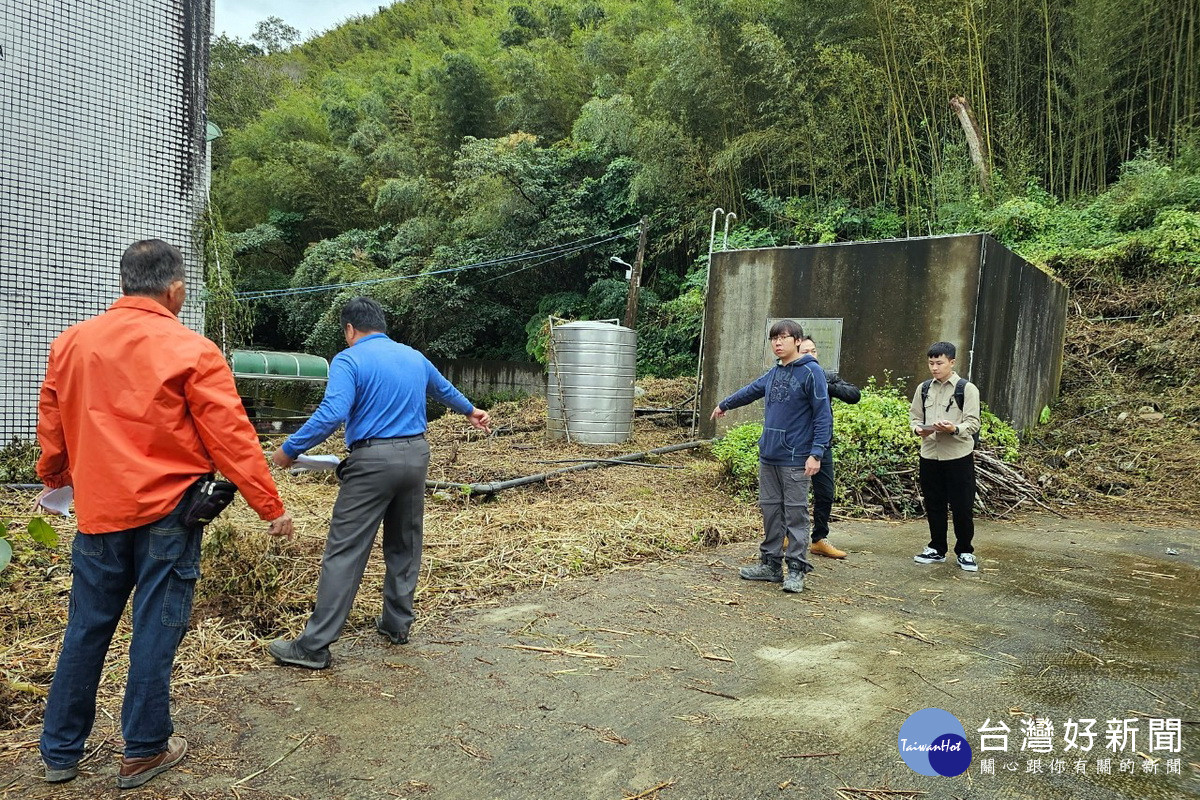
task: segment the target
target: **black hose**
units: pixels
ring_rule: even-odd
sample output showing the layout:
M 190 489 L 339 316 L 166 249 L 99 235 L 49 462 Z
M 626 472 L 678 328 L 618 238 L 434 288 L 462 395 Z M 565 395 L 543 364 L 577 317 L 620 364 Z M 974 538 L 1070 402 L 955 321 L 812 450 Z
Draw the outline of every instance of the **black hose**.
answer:
M 426 480 L 426 489 L 449 489 L 474 495 L 481 494 L 491 495 L 503 490 L 531 484 L 545 482 L 548 478 L 572 472 L 589 469 L 615 466 L 623 462 L 637 462 L 649 456 L 696 448 L 711 443 L 713 439 L 705 439 L 671 445 L 647 451 L 617 456 L 598 461 L 592 461 L 547 472 L 499 482 L 466 484 L 431 480 Z

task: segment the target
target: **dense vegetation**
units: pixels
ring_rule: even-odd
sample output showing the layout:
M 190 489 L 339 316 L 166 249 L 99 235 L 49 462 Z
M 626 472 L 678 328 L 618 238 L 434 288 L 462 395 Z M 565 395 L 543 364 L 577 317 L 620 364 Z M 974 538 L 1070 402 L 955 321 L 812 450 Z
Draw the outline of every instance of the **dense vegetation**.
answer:
M 535 352 L 544 315 L 621 317 L 626 283 L 609 256 L 633 260 L 636 221 L 649 217 L 650 237 L 639 314 L 642 373 L 686 373 L 694 361 L 710 210 L 718 205 L 740 216 L 731 245 L 829 241 L 989 229 L 1032 259 L 1068 273 L 1094 255 L 1116 276 L 1133 269 L 1194 276 L 1198 204 L 1195 135 L 1200 90 L 1195 4 L 1186 0 L 966 0 L 852 0 L 838 4 L 807 0 L 525 0 L 407 0 L 299 45 L 285 25 L 267 24 L 253 44 L 220 38 L 214 42 L 209 112 L 227 134 L 215 143 L 213 192 L 241 291 L 381 280 L 374 285 L 257 299 L 250 336 L 263 344 L 328 353 L 338 342 L 329 312 L 350 292 L 368 291 L 387 305 L 398 335 L 435 355 L 522 358 Z M 949 99 L 967 99 L 980 140 L 972 149 Z M 540 257 L 495 263 L 504 256 L 544 250 Z

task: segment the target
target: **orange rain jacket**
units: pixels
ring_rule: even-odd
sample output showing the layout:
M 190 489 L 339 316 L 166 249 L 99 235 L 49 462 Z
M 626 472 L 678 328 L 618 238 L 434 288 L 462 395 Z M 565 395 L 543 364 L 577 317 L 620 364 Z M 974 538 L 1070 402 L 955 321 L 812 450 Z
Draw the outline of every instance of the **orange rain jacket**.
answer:
M 42 452 L 36 471 L 46 487 L 73 485 L 79 532 L 97 534 L 132 529 L 164 518 L 176 507 L 186 489 L 201 475 L 218 469 L 239 488 L 249 504 L 265 520 L 273 520 L 285 512 L 254 430 L 241 404 L 231 372 L 216 344 L 184 326 L 168 309 L 149 297 L 125 296 L 113 303 L 105 313 L 67 329 L 52 344 L 39 404 L 38 436 Z

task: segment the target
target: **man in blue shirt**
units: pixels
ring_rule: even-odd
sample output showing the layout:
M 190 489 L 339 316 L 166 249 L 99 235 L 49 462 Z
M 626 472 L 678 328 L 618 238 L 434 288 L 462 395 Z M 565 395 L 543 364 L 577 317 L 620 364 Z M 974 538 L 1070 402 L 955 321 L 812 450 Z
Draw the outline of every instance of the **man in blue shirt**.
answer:
M 272 461 L 284 469 L 307 450 L 325 440 L 342 424 L 350 454 L 337 468 L 341 486 L 334 507 L 318 585 L 316 606 L 302 634 L 294 640 L 277 639 L 267 648 L 279 663 L 321 670 L 330 664 L 329 645 L 340 637 L 382 521 L 385 568 L 382 616 L 375 621 L 378 632 L 397 644 L 406 644 L 413 619 L 413 601 L 420 568 L 425 483 L 430 455 L 426 434 L 426 393 L 468 418 L 473 427 L 490 433 L 488 412 L 475 408 L 419 351 L 388 338 L 383 308 L 374 300 L 361 296 L 345 304 L 340 317 L 348 347 L 332 360 L 324 399 L 311 418 L 273 454 Z
M 805 583 L 804 575 L 813 569 L 807 558 L 809 543 L 808 497 L 811 478 L 819 472 L 832 435 L 832 417 L 824 371 L 813 357 L 799 353 L 800 343 L 804 336 L 801 326 L 793 320 L 781 320 L 772 326 L 768 334 L 778 364 L 758 379 L 720 402 L 711 414 L 711 419 L 723 417 L 728 410 L 765 398 L 764 425 L 759 444 L 759 500 L 764 522 L 764 539 L 760 546 L 760 563 L 740 570 L 742 579 L 781 582 L 784 591 L 795 593 L 803 591 Z M 789 571 L 785 582 L 782 569 L 785 556 Z

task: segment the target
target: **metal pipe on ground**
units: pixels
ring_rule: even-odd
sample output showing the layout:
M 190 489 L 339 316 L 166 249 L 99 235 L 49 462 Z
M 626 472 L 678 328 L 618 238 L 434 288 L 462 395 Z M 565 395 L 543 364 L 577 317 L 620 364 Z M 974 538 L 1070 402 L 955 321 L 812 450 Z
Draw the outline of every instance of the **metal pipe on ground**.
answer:
M 520 478 L 497 482 L 468 484 L 427 480 L 426 489 L 452 489 L 460 491 L 470 490 L 471 494 L 493 494 L 506 489 L 537 483 L 545 482 L 548 478 L 576 471 L 615 466 L 625 463 L 641 461 L 649 456 L 697 448 L 712 443 L 715 439 L 704 439 L 666 446 L 646 451 L 622 455 L 588 462 Z M 24 490 L 38 490 L 45 488 L 40 484 L 5 484 L 2 488 Z
M 507 489 L 537 483 L 543 483 L 549 478 L 568 473 L 582 470 L 615 466 L 623 463 L 636 462 L 650 456 L 691 449 L 712 443 L 714 439 L 703 439 L 662 447 L 647 451 L 622 455 L 611 458 L 588 462 L 542 473 L 499 482 L 466 484 L 431 480 L 426 480 L 426 489 L 449 489 L 476 495 L 480 494 L 491 495 Z

